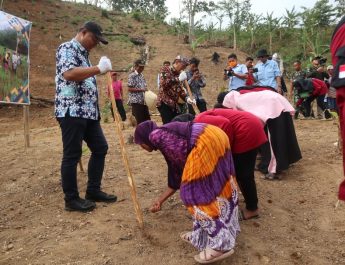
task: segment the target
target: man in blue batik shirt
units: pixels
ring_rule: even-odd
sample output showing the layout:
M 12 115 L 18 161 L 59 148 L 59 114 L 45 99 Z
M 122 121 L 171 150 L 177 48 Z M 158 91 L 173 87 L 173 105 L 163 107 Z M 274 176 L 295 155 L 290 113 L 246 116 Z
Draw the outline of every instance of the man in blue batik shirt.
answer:
M 107 142 L 100 125 L 100 113 L 98 103 L 98 93 L 95 75 L 100 74 L 104 74 L 112 69 L 111 62 L 107 57 L 102 56 L 97 66 L 92 66 L 89 60 L 89 52 L 100 43 L 108 44 L 102 34 L 102 30 L 100 26 L 93 22 L 86 22 L 79 30 L 76 36 L 71 41 L 61 44 L 57 50 L 56 57 L 56 76 L 55 115 L 59 123 L 62 132 L 63 154 L 61 169 L 62 186 L 65 197 L 65 209 L 69 211 L 80 211 L 84 212 L 93 210 L 96 206 L 95 201 L 112 202 L 116 201 L 116 196 L 107 194 L 101 190 L 101 182 L 103 173 L 105 158 L 108 148 Z M 88 181 L 85 199 L 80 198 L 77 185 L 77 166 L 82 154 L 82 142 L 85 141 L 91 151 L 91 156 L 88 166 Z
M 258 51 L 257 58 L 257 59 L 261 61 L 259 62 L 255 65 L 255 68 L 258 69 L 258 72 L 253 74 L 256 81 L 256 84 L 260 86 L 266 86 L 274 88 L 278 93 L 282 94 L 281 77 L 281 73 L 279 69 L 278 64 L 273 60 L 268 60 L 269 56 L 267 52 L 267 50 L 263 49 Z

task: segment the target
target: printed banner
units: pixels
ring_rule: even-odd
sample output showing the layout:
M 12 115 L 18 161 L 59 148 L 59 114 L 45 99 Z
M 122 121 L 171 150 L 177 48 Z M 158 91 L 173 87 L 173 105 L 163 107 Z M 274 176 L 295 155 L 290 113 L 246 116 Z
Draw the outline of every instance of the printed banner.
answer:
M 4 12 L 0 11 L 0 103 L 25 104 L 30 104 L 29 81 L 29 46 L 30 34 L 32 23 L 28 21 Z

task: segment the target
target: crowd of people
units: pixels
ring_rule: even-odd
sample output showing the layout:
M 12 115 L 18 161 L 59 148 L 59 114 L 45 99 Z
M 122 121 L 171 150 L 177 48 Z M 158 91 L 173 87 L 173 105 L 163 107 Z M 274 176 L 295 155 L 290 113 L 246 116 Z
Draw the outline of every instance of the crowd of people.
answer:
M 155 200 L 150 208 L 151 212 L 161 211 L 163 203 L 179 189 L 180 197 L 193 219 L 193 230 L 180 233 L 181 240 L 191 244 L 201 252 L 194 257 L 196 261 L 203 264 L 210 263 L 227 258 L 234 252 L 236 238 L 240 231 L 239 221 L 260 217 L 258 194 L 255 181 L 254 170 L 262 171 L 264 180 L 282 180 L 282 172 L 288 170 L 289 166 L 302 158 L 293 123 L 293 114 L 301 112 L 305 118 L 312 116 L 311 105 L 315 98 L 322 114 L 326 115 L 328 109 L 337 110 L 334 100 L 328 100 L 329 107 L 325 106 L 325 98 L 334 99 L 334 92 L 325 81 L 329 80 L 332 68 L 327 66 L 328 74 L 320 68 L 320 57 L 313 60 L 314 68 L 307 73 L 303 72 L 299 61 L 294 62 L 295 73 L 293 75 L 292 84 L 288 92 L 276 55 L 271 58 L 266 49 L 258 50 L 256 66 L 252 57 L 246 58 L 245 64 L 240 64 L 236 54 L 230 54 L 222 78 L 228 81 L 228 90 L 219 94 L 215 106 L 207 109 L 207 103 L 202 92 L 206 85 L 205 75 L 199 71 L 200 60 L 196 57 L 189 59 L 180 55 L 175 58 L 172 63 L 165 61 L 159 72 L 157 83 L 159 87 L 156 106 L 161 118 L 162 126 L 151 120 L 149 109 L 145 101 L 145 93 L 148 89 L 144 75 L 145 61 L 135 60 L 133 69 L 128 77 L 128 103 L 137 122 L 134 134 L 134 141 L 148 152 L 160 151 L 167 163 L 167 188 Z M 71 211 L 91 211 L 96 207 L 95 201 L 112 202 L 117 200 L 115 195 L 108 194 L 101 190 L 101 184 L 105 158 L 108 146 L 101 127 L 97 88 L 95 75 L 111 72 L 113 80 L 113 91 L 116 101 L 116 105 L 123 121 L 127 120 L 124 108 L 123 85 L 112 68 L 110 60 L 106 57 L 102 57 L 97 66 L 92 66 L 88 60 L 89 52 L 100 42 L 107 45 L 100 26 L 93 22 L 87 22 L 80 29 L 75 37 L 71 41 L 61 44 L 56 53 L 57 63 L 55 113 L 61 128 L 63 145 L 63 156 L 61 168 L 62 185 L 65 196 L 65 209 Z M 80 198 L 77 185 L 77 164 L 82 154 L 82 141 L 86 142 L 91 151 L 91 156 L 88 168 L 88 182 L 85 199 Z M 295 96 L 295 106 L 291 105 L 287 98 L 293 92 Z M 245 206 L 239 205 L 238 200 L 240 192 L 245 200 Z

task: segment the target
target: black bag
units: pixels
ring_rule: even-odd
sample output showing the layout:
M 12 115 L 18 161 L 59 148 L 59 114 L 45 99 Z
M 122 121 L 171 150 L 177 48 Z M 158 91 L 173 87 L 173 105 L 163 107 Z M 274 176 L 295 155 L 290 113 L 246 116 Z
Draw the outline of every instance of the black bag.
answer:
M 341 78 L 339 78 L 339 74 L 340 66 L 345 67 L 345 46 L 342 46 L 341 48 L 337 50 L 336 55 L 336 56 L 338 59 L 337 63 L 334 69 L 332 78 L 331 82 L 331 86 L 337 89 L 340 88 L 344 88 L 345 86 L 345 76 Z

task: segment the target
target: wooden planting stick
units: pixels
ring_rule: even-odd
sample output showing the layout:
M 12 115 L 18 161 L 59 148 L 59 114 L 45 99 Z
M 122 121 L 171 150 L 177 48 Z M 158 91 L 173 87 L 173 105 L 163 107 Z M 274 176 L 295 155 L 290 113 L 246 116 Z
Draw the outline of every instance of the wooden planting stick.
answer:
M 82 162 L 82 158 L 80 158 L 79 163 L 78 161 L 79 167 L 81 172 L 84 172 L 84 170 Z
M 195 99 L 194 98 L 187 80 L 185 80 L 185 85 L 187 89 L 188 95 L 191 100 Z M 196 104 L 192 104 L 193 109 L 196 115 L 200 113 L 199 109 L 197 108 Z
M 127 153 L 125 145 L 124 138 L 122 133 L 121 124 L 120 120 L 119 115 L 117 112 L 114 94 L 112 88 L 112 83 L 111 72 L 108 72 L 106 75 L 109 94 L 111 100 L 113 112 L 114 113 L 116 132 L 117 132 L 120 143 L 122 156 L 123 160 L 127 173 L 129 183 L 131 190 L 131 195 L 133 202 L 136 215 L 139 226 L 142 230 L 143 226 L 143 215 L 137 196 L 136 188 L 134 180 L 132 173 L 130 169 Z

